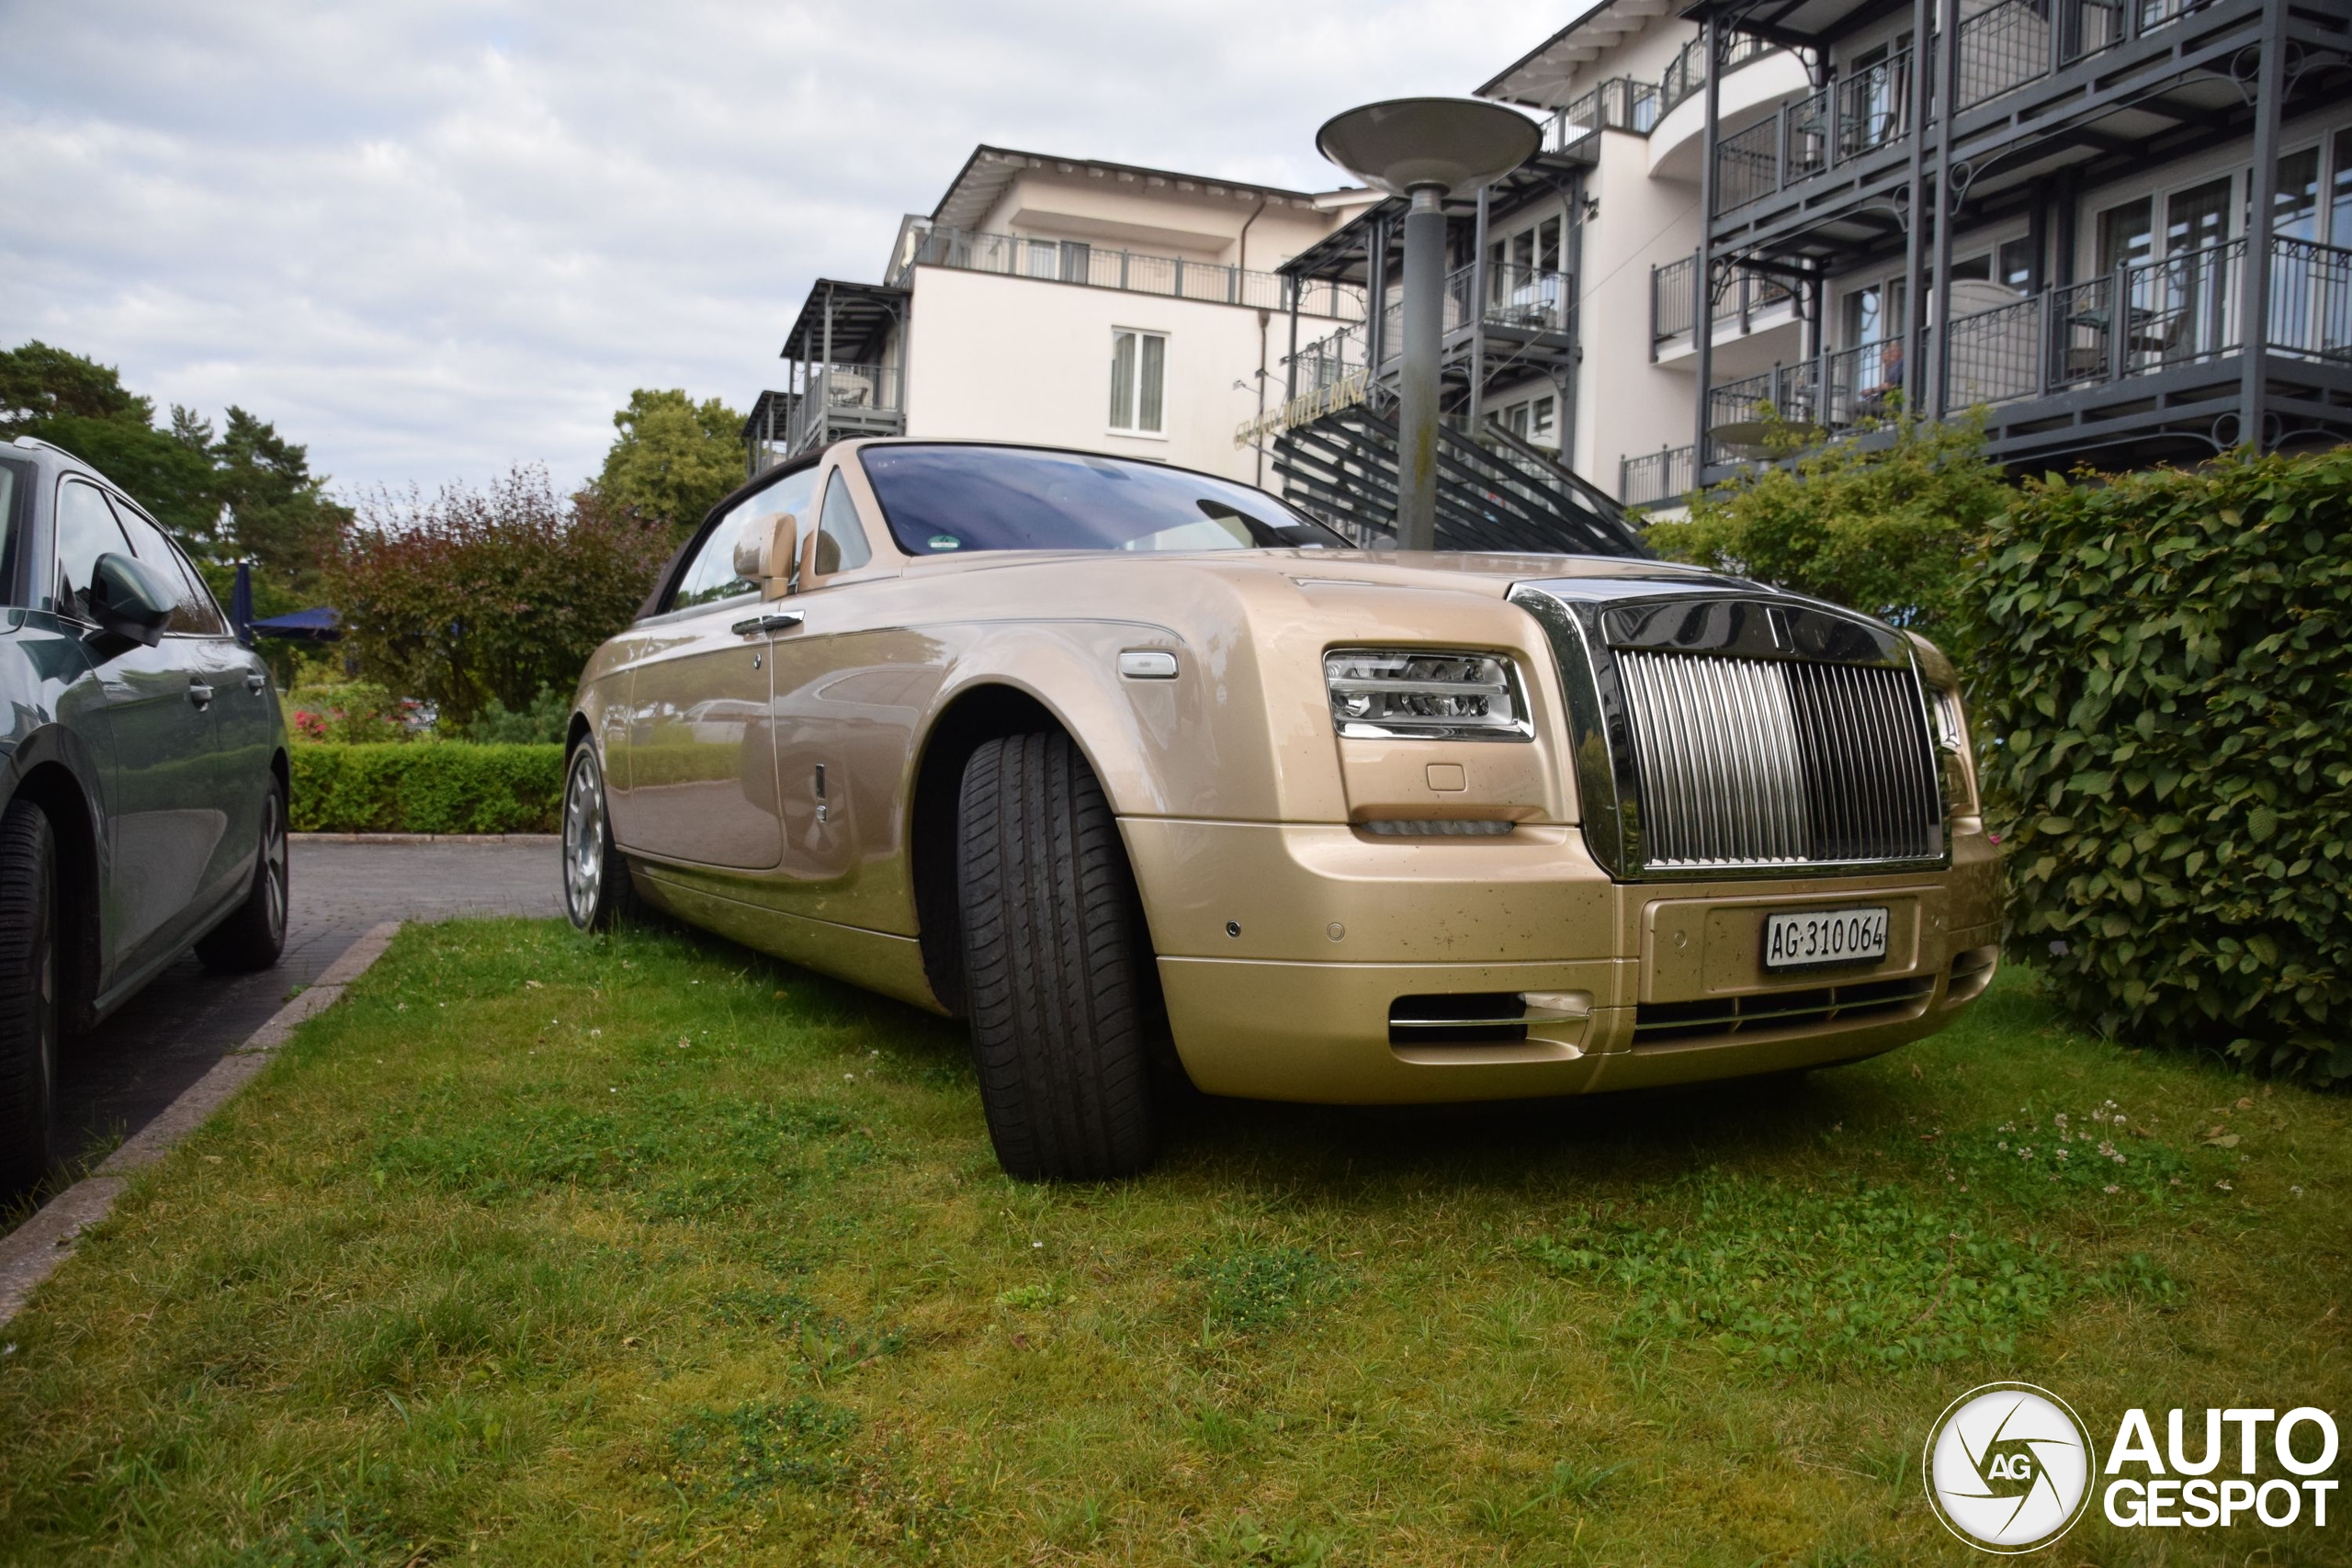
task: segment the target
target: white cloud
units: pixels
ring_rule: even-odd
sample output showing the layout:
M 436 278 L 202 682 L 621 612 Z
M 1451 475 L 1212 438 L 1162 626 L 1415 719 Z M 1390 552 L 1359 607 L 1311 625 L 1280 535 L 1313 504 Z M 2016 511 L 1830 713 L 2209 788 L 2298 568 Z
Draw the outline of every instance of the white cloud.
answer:
M 543 461 L 559 478 L 594 471 L 630 388 L 677 385 L 742 406 L 777 378 L 776 346 L 813 276 L 875 277 L 903 212 L 926 209 L 980 141 L 1313 188 L 1340 183 L 1310 144 L 1323 118 L 1370 97 L 1467 90 L 1557 28 L 1562 12 L 1492 0 L 1293 5 L 1202 0 L 1176 8 L 1051 0 L 737 6 L 719 3 L 207 6 L 118 0 L 96 5 L 0 6 L 0 339 L 38 337 L 118 365 L 137 390 L 216 414 L 232 400 L 273 420 L 346 491 L 380 482 L 479 480 L 517 461 Z

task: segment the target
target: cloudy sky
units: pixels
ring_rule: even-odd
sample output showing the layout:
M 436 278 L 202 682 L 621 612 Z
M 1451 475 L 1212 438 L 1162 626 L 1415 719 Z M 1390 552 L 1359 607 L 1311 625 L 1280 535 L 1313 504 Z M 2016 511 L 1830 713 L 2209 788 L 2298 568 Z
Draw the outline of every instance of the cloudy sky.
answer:
M 594 472 L 611 436 L 610 414 L 634 386 L 681 386 L 741 408 L 777 377 L 780 339 L 812 276 L 876 277 L 902 213 L 928 210 L 977 141 L 1318 189 L 1342 182 L 1312 151 L 1313 129 L 1330 113 L 1375 96 L 1470 90 L 1585 7 L 1582 0 L 1191 0 L 1174 7 L 1099 0 L 905 0 L 841 4 L 569 1 L 565 4 L 233 5 L 141 0 L 0 0 L 0 340 L 39 338 L 117 365 L 135 390 L 214 414 L 232 400 L 277 423 L 345 492 L 380 482 L 478 480 L 517 461 L 546 463 L 560 482 Z

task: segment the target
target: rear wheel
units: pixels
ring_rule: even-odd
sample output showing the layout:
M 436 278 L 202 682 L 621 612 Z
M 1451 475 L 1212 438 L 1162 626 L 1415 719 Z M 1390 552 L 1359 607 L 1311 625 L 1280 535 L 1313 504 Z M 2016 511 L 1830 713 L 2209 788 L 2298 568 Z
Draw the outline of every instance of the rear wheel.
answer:
M 563 880 L 567 914 L 576 928 L 584 931 L 608 930 L 627 920 L 636 910 L 634 889 L 628 868 L 611 836 L 602 770 L 593 744 L 583 740 L 573 751 L 567 773 L 562 822 Z
M 210 968 L 237 972 L 254 972 L 274 966 L 282 955 L 287 931 L 289 886 L 288 847 L 285 795 L 282 786 L 273 781 L 266 795 L 255 867 L 246 897 L 235 913 L 196 944 L 198 958 Z
M 47 815 L 31 802 L 19 800 L 0 816 L 0 1193 L 28 1189 L 47 1172 L 55 1156 L 54 1094 L 60 1039 L 60 929 L 56 839 Z
M 1103 1179 L 1134 1174 L 1150 1165 L 1157 1148 L 1148 1032 L 1150 955 L 1114 817 L 1088 761 L 1065 735 L 1023 734 L 983 742 L 967 764 L 959 796 L 958 878 L 966 994 L 984 1108 L 995 1150 L 1006 1173 L 1023 1179 Z

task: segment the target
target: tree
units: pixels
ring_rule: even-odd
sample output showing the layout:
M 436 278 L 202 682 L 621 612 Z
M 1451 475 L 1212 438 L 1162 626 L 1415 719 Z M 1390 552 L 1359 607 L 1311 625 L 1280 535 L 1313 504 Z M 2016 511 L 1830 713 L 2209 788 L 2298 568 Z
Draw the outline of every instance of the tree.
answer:
M 1969 562 L 1992 519 L 2009 506 L 2017 493 L 1983 457 L 1984 433 L 1978 420 L 1938 425 L 1900 414 L 1798 455 L 1792 467 L 1773 467 L 1740 476 L 1693 496 L 1687 520 L 1650 524 L 1645 537 L 1663 554 L 1845 604 L 1949 644 L 1965 639 L 1967 620 L 1959 613 L 1969 588 Z M 1801 438 L 1779 444 L 1792 451 Z
M 316 592 L 320 566 L 352 517 L 351 510 L 325 497 L 322 479 L 310 474 L 306 446 L 285 441 L 271 424 L 232 404 L 228 408 L 221 434 L 208 448 L 214 466 L 213 494 L 224 509 L 220 514 L 233 552 L 254 558 L 258 578 L 306 598 Z
M 672 549 L 672 532 L 663 525 L 612 506 L 592 490 L 560 500 L 543 469 L 518 468 L 483 491 L 447 486 L 428 501 L 417 491 L 378 493 L 365 502 L 328 566 L 326 585 L 343 614 L 345 637 L 372 678 L 391 689 L 437 704 L 444 725 L 462 729 L 498 703 L 509 713 L 527 712 L 543 687 L 568 694 L 594 648 L 629 622 Z
M 595 489 L 608 505 L 633 509 L 643 516 L 679 526 L 697 525 L 714 504 L 742 481 L 744 462 L 741 415 L 715 398 L 695 405 L 684 389 L 636 389 L 627 406 L 613 416 L 619 434 L 609 449 Z
M 203 447 L 155 427 L 153 402 L 125 389 L 115 368 L 34 340 L 15 350 L 0 352 L 0 440 L 24 434 L 48 441 L 96 468 L 141 502 L 192 547 L 201 547 L 219 508 L 210 494 L 211 460 Z
M 352 514 L 324 495 L 325 478 L 310 473 L 305 447 L 284 440 L 271 423 L 232 405 L 217 437 L 212 423 L 185 406 L 172 405 L 169 430 L 156 427 L 153 401 L 124 388 L 117 369 L 35 340 L 13 351 L 0 352 L 0 439 L 22 434 L 50 441 L 99 469 L 171 528 L 224 597 L 231 559 L 243 555 L 256 562 L 256 605 L 263 615 L 316 602 L 319 563 Z

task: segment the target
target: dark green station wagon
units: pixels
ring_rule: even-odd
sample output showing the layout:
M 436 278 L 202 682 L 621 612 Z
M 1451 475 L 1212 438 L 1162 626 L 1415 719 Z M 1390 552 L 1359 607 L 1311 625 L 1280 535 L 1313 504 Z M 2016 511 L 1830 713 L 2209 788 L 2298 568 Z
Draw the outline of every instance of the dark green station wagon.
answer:
M 283 721 L 265 663 L 238 641 L 200 577 L 163 530 L 132 501 L 90 467 L 50 445 L 24 438 L 0 446 L 0 1192 L 36 1181 L 54 1158 L 54 1092 L 62 1042 L 85 1032 L 192 945 L 205 964 L 232 971 L 266 968 L 278 961 L 286 929 L 288 761 Z

